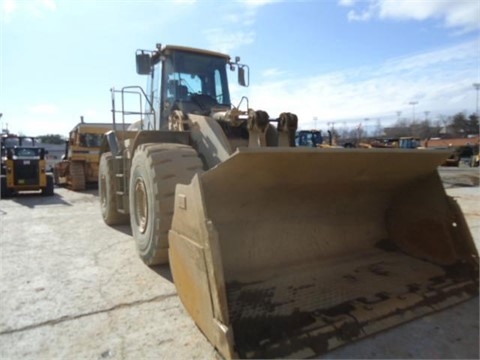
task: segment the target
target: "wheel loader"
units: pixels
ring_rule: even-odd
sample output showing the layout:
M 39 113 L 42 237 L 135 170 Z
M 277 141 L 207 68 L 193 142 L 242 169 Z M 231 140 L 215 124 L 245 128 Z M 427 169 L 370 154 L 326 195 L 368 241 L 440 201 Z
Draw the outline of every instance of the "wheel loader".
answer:
M 239 85 L 248 86 L 250 68 L 224 54 L 186 47 L 157 45 L 154 51 L 136 50 L 137 73 L 148 77 L 148 91 L 134 85 L 112 90 L 112 110 L 114 129 L 106 134 L 102 146 L 99 173 L 100 206 L 104 221 L 109 225 L 130 223 L 140 258 L 148 265 L 169 263 L 180 299 L 202 332 L 224 358 L 300 358 L 316 356 L 344 344 L 466 300 L 478 294 L 478 254 L 462 212 L 456 202 L 445 193 L 436 169 L 450 153 L 440 151 L 392 149 L 352 149 L 295 147 L 296 116 L 288 111 L 273 119 L 265 111 L 250 109 L 248 98 L 243 98 L 237 106 L 232 105 L 228 87 L 227 69 L 237 71 Z M 134 125 L 127 130 L 124 125 L 128 118 Z M 138 104 L 138 108 L 128 107 L 125 103 Z M 115 105 L 121 96 L 121 110 Z
M 19 136 L 11 134 L 2 134 L 1 139 L 1 173 L 0 178 L 1 194 L 0 198 L 6 198 L 25 191 L 40 191 L 43 196 L 54 196 L 54 184 L 52 174 L 47 173 L 47 169 L 45 155 L 47 153 L 43 147 L 39 146 L 38 140 L 33 137 L 25 136 Z
M 55 184 L 61 186 L 66 186 L 75 191 L 80 191 L 85 190 L 88 184 L 96 184 L 98 180 L 99 154 L 101 141 L 101 137 L 112 128 L 112 123 L 85 123 L 82 116 L 81 121 L 69 132 L 69 138 L 66 142 L 65 153 L 62 158 L 62 161 L 55 164 L 54 169 L 54 176 Z

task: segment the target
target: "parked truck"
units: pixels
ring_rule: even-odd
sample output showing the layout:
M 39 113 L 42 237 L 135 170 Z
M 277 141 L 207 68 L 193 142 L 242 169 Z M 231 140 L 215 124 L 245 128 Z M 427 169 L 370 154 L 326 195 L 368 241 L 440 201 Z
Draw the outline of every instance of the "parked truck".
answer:
M 448 152 L 395 149 L 321 149 L 295 146 L 296 116 L 289 111 L 271 119 L 265 111 L 250 109 L 248 99 L 244 97 L 236 107 L 232 105 L 228 86 L 227 69 L 237 70 L 239 86 L 249 85 L 248 67 L 224 54 L 186 47 L 157 45 L 154 51 L 138 50 L 136 54 L 137 72 L 149 78 L 149 90 L 146 94 L 141 87 L 129 86 L 112 91 L 114 130 L 107 133 L 101 150 L 99 188 L 101 213 L 106 224 L 130 223 L 140 258 L 148 265 L 169 263 L 179 297 L 199 328 L 225 358 L 311 357 L 352 341 L 466 300 L 478 294 L 478 254 L 461 210 L 454 200 L 446 195 L 436 168 L 448 156 Z M 127 94 L 144 100 L 139 110 L 131 110 L 124 105 Z M 131 116 L 138 120 L 137 131 L 126 131 L 122 125 Z M 121 110 L 115 105 L 119 96 L 122 100 Z
M 63 156 L 62 161 L 58 162 L 54 165 L 54 174 L 55 184 L 61 186 L 66 186 L 76 191 L 80 191 L 85 190 L 88 184 L 97 184 L 100 153 L 100 147 L 102 136 L 113 127 L 111 123 L 85 123 L 82 117 L 80 122 L 70 131 L 68 140 L 66 142 L 65 153 Z

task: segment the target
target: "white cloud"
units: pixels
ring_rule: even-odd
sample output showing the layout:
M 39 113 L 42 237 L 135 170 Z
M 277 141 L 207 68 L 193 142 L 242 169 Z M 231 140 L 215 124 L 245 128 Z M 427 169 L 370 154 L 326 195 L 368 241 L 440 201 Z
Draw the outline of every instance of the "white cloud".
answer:
M 207 28 L 204 31 L 205 36 L 209 43 L 209 48 L 215 49 L 219 51 L 229 53 L 236 48 L 253 43 L 255 41 L 256 33 L 254 28 L 258 11 L 262 7 L 271 4 L 280 2 L 277 0 L 244 0 L 237 2 L 222 2 L 222 12 L 228 15 L 217 18 L 212 28 Z
M 359 1 L 357 0 L 339 0 L 339 5 L 344 6 L 352 6 L 357 2 Z
M 237 30 L 233 32 L 227 32 L 222 28 L 214 28 L 205 31 L 207 40 L 212 44 L 211 48 L 224 53 L 230 53 L 231 51 L 239 46 L 246 45 L 253 43 L 255 36 L 255 32 L 252 30 L 243 31 L 241 30 Z
M 359 12 L 352 10 L 350 10 L 347 15 L 348 20 L 351 21 L 367 21 L 371 19 L 372 17 L 372 12 L 368 10 L 366 10 Z
M 242 1 L 248 6 L 255 7 L 259 7 L 274 3 L 277 3 L 281 1 L 279 0 L 246 0 Z
M 53 0 L 38 0 L 39 6 L 53 11 L 54 10 L 58 9 L 57 8 L 56 2 Z
M 286 73 L 285 72 L 277 68 L 270 68 L 263 71 L 262 70 L 261 76 L 269 78 L 282 76 Z
M 438 1 L 430 0 L 403 1 L 393 0 L 369 0 L 360 2 L 351 0 L 341 0 L 338 5 L 350 7 L 356 6 L 355 10 L 350 10 L 347 15 L 348 19 L 352 21 L 364 21 L 376 18 L 387 20 L 414 20 L 421 21 L 429 19 L 441 19 L 445 27 L 464 31 L 471 31 L 480 28 L 480 2 L 475 0 Z
M 29 110 L 29 112 L 35 115 L 52 115 L 58 113 L 58 107 L 54 105 L 50 104 L 39 104 L 32 106 Z
M 3 10 L 7 16 L 14 12 L 15 11 L 17 6 L 15 0 L 4 0 L 3 3 Z
M 251 108 L 266 110 L 273 117 L 277 117 L 281 112 L 288 111 L 299 114 L 300 126 L 308 127 L 313 125 L 313 118 L 317 117 L 319 122 L 336 121 L 340 123 L 349 120 L 356 123 L 365 118 L 375 119 L 380 118 L 384 121 L 395 120 L 397 111 L 401 111 L 407 117 L 411 116 L 412 108 L 409 101 L 419 101 L 416 106 L 417 118 L 428 110 L 432 119 L 441 114 L 449 115 L 461 111 L 474 112 L 475 102 L 472 84 L 478 75 L 478 55 L 475 49 L 478 45 L 472 41 L 458 45 L 386 61 L 381 64 L 335 72 L 303 78 L 282 76 L 282 80 L 272 82 L 270 77 L 263 77 L 252 84 L 248 91 Z M 232 94 L 236 97 L 246 90 L 235 88 Z M 278 69 L 266 69 L 266 73 L 274 73 Z
M 397 73 L 401 71 L 407 71 L 413 69 L 420 70 L 418 69 L 433 67 L 439 68 L 442 66 L 448 66 L 464 60 L 473 59 L 479 54 L 477 52 L 480 45 L 479 40 L 462 43 L 445 48 L 433 51 L 416 54 L 395 59 L 391 59 L 387 61 L 383 69 L 386 70 Z
M 11 21 L 12 17 L 17 14 L 23 15 L 24 14 L 37 17 L 43 16 L 47 12 L 57 11 L 57 5 L 55 0 L 24 0 L 26 1 L 18 0 L 3 0 L 3 8 L 4 16 L 2 20 L 7 22 Z

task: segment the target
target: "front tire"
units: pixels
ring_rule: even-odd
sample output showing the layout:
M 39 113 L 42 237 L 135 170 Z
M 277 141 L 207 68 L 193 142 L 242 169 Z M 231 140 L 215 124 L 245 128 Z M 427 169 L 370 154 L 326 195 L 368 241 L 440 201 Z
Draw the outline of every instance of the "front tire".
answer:
M 189 146 L 178 144 L 142 144 L 137 149 L 132 161 L 129 193 L 130 221 L 133 235 L 135 239 L 139 256 L 148 265 L 155 265 L 168 263 L 168 233 L 171 227 L 174 208 L 175 187 L 179 183 L 188 185 L 195 174 L 202 171 L 203 165 L 195 150 Z

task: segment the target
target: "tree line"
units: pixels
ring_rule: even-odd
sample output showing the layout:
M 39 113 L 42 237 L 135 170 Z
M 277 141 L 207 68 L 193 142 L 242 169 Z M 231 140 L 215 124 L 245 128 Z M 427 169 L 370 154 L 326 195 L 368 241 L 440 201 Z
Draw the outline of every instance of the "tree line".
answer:
M 40 141 L 41 143 L 46 144 L 56 144 L 61 145 L 65 144 L 66 139 L 64 136 L 57 134 L 49 134 L 45 135 L 42 135 L 37 137 Z
M 475 113 L 468 116 L 463 111 L 448 117 L 441 115 L 434 121 L 429 119 L 425 119 L 420 121 L 411 121 L 407 119 L 399 119 L 389 127 L 383 127 L 378 119 L 374 130 L 367 131 L 360 126 L 355 129 L 346 129 L 334 130 L 335 138 L 340 139 L 384 138 L 389 138 L 406 137 L 411 136 L 422 139 L 427 139 L 437 137 L 447 138 L 462 137 L 479 134 L 479 117 Z

